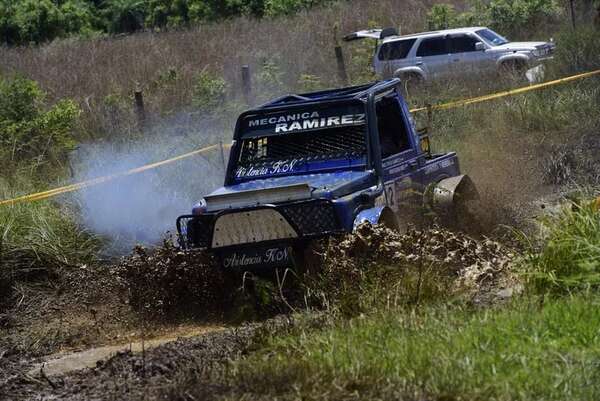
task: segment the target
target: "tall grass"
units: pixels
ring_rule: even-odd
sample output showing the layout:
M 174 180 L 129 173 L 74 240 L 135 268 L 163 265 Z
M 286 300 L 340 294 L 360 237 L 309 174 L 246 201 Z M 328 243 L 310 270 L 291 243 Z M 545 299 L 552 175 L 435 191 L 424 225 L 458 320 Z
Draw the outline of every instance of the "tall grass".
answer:
M 562 208 L 555 216 L 549 216 L 542 220 L 545 235 L 545 239 L 540 250 L 533 243 L 525 257 L 525 271 L 528 282 L 534 290 L 543 293 L 564 293 L 588 289 L 596 289 L 600 283 L 600 215 L 595 204 L 581 203 L 573 203 Z
M 465 309 L 438 307 L 415 311 L 392 311 L 352 320 L 321 330 L 302 330 L 291 335 L 271 338 L 267 348 L 234 365 L 230 375 L 233 386 L 250 398 L 261 398 L 326 400 L 367 399 L 389 400 L 404 399 L 517 401 L 554 400 L 593 400 L 600 396 L 598 361 L 600 354 L 600 339 L 597 328 L 600 323 L 599 298 L 574 297 L 569 299 L 550 302 L 542 308 L 522 301 L 509 308 L 476 311 Z
M 100 242 L 94 235 L 78 225 L 75 211 L 66 207 L 60 207 L 50 202 L 33 202 L 0 207 L 0 305 L 8 303 L 13 287 L 17 283 L 37 282 L 60 278 L 63 270 L 96 260 L 96 253 L 99 248 Z M 4 183 L 0 189 L 0 193 L 9 198 L 12 192 Z

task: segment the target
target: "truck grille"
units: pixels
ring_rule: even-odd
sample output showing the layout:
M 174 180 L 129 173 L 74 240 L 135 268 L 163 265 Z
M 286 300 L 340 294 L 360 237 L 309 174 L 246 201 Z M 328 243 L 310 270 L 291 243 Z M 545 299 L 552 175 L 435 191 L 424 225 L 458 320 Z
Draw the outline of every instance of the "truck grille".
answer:
M 317 201 L 305 202 L 282 206 L 281 211 L 298 229 L 301 235 L 306 236 L 317 235 L 325 233 L 330 233 L 340 229 L 332 202 L 319 200 Z
M 297 233 L 280 233 L 276 228 L 273 221 L 267 224 L 274 229 L 270 232 L 259 224 L 245 224 L 240 220 L 240 225 L 235 225 L 229 231 L 235 232 L 231 240 L 222 241 L 223 232 L 219 232 L 219 238 L 214 237 L 215 223 L 218 219 L 216 214 L 209 214 L 193 216 L 189 215 L 180 217 L 177 222 L 180 244 L 184 248 L 206 248 L 219 247 L 236 244 L 259 242 L 263 240 L 269 240 L 301 237 L 312 237 L 342 231 L 342 229 L 332 203 L 326 200 L 314 200 L 306 202 L 300 202 L 278 206 L 271 210 L 276 211 L 288 221 Z M 238 213 L 229 213 L 232 217 L 238 214 L 248 214 L 246 220 L 255 214 L 267 212 L 268 208 L 262 212 L 256 209 L 250 209 L 242 210 Z M 258 222 L 263 222 L 264 218 L 259 218 Z

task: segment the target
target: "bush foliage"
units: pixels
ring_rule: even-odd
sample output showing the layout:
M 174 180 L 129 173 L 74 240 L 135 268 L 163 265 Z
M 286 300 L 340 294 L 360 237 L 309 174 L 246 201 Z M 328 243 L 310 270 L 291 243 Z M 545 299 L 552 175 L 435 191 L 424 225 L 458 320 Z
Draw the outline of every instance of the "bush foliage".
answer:
M 529 30 L 546 21 L 559 18 L 561 10 L 556 0 L 493 0 L 486 2 L 479 0 L 475 0 L 468 11 L 460 13 L 456 11 L 452 4 L 437 4 L 432 7 L 427 16 L 429 29 L 442 29 L 466 26 L 487 26 L 505 35 L 514 34 L 520 34 Z
M 562 210 L 555 216 L 546 219 L 542 222 L 547 232 L 547 237 L 541 249 L 532 248 L 526 259 L 527 274 L 531 287 L 541 293 L 565 293 L 592 288 L 596 289 L 600 284 L 600 216 L 597 205 L 589 205 L 584 203 L 576 202 Z
M 0 41 L 9 44 L 39 43 L 59 37 L 74 35 L 90 36 L 96 33 L 129 33 L 143 29 L 161 29 L 167 27 L 177 27 L 197 23 L 210 22 L 241 15 L 248 15 L 256 17 L 286 15 L 332 0 L 173 0 L 108 0 L 104 1 L 84 0 L 0 0 Z
M 72 134 L 73 127 L 80 113 L 79 107 L 72 100 L 62 100 L 47 109 L 44 104 L 45 95 L 36 82 L 20 77 L 10 79 L 0 78 L 0 154 L 5 168 L 13 167 L 23 162 L 35 162 L 39 165 L 46 162 L 59 163 L 65 160 L 68 152 L 74 148 L 75 144 Z

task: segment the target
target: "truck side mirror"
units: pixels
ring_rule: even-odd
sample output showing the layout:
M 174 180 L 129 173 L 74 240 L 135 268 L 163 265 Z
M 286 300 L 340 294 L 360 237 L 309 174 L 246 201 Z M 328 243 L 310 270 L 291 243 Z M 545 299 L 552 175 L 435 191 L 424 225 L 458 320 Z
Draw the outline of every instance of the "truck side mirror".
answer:
M 426 154 L 427 155 L 431 155 L 430 141 L 428 135 L 421 135 L 419 136 L 420 142 L 420 146 L 422 153 Z
M 475 50 L 478 51 L 483 51 L 485 50 L 485 46 L 483 42 L 476 42 L 475 45 Z

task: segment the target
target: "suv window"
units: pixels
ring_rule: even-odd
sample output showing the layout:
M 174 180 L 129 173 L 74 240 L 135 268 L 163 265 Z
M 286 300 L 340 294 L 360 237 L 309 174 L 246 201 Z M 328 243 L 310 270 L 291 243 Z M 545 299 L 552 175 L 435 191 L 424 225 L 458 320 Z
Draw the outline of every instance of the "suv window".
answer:
M 453 36 L 449 38 L 448 44 L 450 53 L 459 53 L 476 51 L 475 45 L 478 41 L 476 39 L 468 35 L 456 35 L 458 36 Z
M 448 53 L 446 42 L 448 41 L 443 37 L 433 37 L 435 38 L 424 39 L 421 43 L 417 52 L 417 56 L 432 56 L 446 54 Z
M 417 39 L 409 39 L 405 40 L 402 40 L 384 43 L 381 47 L 377 58 L 381 61 L 390 60 L 404 59 L 408 54 L 410 50 L 413 46 L 416 40 Z

